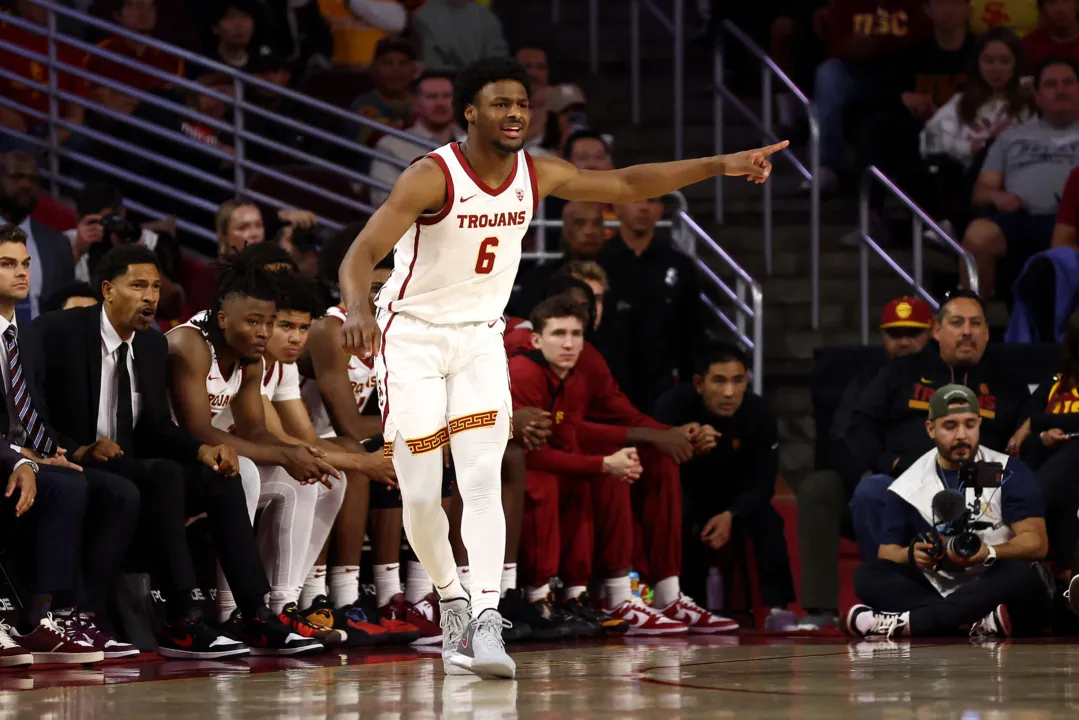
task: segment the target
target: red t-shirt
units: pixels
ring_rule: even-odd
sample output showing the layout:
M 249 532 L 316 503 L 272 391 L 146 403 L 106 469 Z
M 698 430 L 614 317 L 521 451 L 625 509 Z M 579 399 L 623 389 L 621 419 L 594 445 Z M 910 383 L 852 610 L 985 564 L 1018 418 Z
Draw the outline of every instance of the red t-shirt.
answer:
M 0 65 L 12 73 L 44 85 L 48 84 L 48 69 L 46 65 L 0 47 Z M 22 105 L 46 114 L 49 108 L 48 97 L 46 93 L 7 78 L 0 78 L 0 94 Z M 0 22 L 0 40 L 13 44 L 47 57 L 48 45 L 46 37 L 24 30 L 6 22 Z M 88 85 L 85 81 L 63 72 L 57 72 L 58 89 L 84 97 L 89 95 Z M 57 60 L 75 67 L 84 65 L 85 54 L 67 45 L 57 44 Z M 24 119 L 28 128 L 36 125 L 41 121 L 25 114 Z M 63 114 L 63 101 L 60 113 Z
M 1022 41 L 1029 62 L 1028 66 L 1033 70 L 1044 60 L 1051 57 L 1069 59 L 1079 64 L 1079 38 L 1065 43 L 1054 41 L 1046 28 L 1042 27 L 1028 34 Z
M 1058 207 L 1056 223 L 1074 228 L 1079 226 L 1079 167 L 1069 173 Z
M 98 47 L 138 62 L 143 65 L 179 77 L 184 74 L 184 60 L 151 47 L 143 47 L 141 54 L 124 39 L 119 37 L 112 37 L 99 43 Z M 171 84 L 162 79 L 96 55 L 87 55 L 87 70 L 121 84 L 127 85 L 144 92 L 149 92 Z

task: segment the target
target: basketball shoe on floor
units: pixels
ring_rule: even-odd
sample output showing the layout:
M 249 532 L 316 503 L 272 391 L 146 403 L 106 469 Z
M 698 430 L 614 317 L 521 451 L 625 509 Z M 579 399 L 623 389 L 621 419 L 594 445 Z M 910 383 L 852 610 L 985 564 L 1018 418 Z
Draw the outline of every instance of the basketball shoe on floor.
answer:
M 201 617 L 191 616 L 177 620 L 163 623 L 159 636 L 158 655 L 168 658 L 195 660 L 212 660 L 249 654 L 250 650 L 244 643 L 221 634 L 202 621 Z
M 325 646 L 332 646 L 342 644 L 347 638 L 347 633 L 342 630 L 335 629 L 331 627 L 325 627 L 311 623 L 299 609 L 294 601 L 284 606 L 279 616 L 282 622 L 289 627 L 295 633 L 306 638 L 314 638 Z
M 71 609 L 67 609 L 54 612 L 54 619 L 67 633 L 76 637 L 80 635 L 91 643 L 94 647 L 103 651 L 105 659 L 116 659 L 139 656 L 140 651 L 135 645 L 119 641 L 99 629 L 94 622 L 91 614 Z
M 439 601 L 440 624 L 443 634 L 442 654 L 444 670 L 447 675 L 468 675 L 472 673 L 466 668 L 453 663 L 459 643 L 471 618 L 470 600 L 466 598 L 457 598 Z
M 514 624 L 521 622 L 529 627 L 531 639 L 544 641 L 551 640 L 566 639 L 573 636 L 573 629 L 566 624 L 567 614 L 557 609 L 545 599 L 537 602 L 527 602 L 523 589 L 511 589 L 500 599 L 499 608 L 500 615 Z
M 351 606 L 347 606 L 335 611 L 326 595 L 318 595 L 310 607 L 300 613 L 309 623 L 322 630 L 336 630 L 345 634 L 344 647 L 353 647 L 370 646 L 384 643 L 389 638 L 381 626 L 370 623 L 362 613 Z
M 416 625 L 420 632 L 420 638 L 410 643 L 414 646 L 424 646 L 441 644 L 443 637 L 443 632 L 440 625 L 439 598 L 438 594 L 432 591 L 417 603 L 411 607 L 408 617 L 410 623 Z
M 683 593 L 679 593 L 678 599 L 668 607 L 659 611 L 669 618 L 685 624 L 691 634 L 714 634 L 732 632 L 736 631 L 739 627 L 738 623 L 731 619 L 712 613 L 698 605 L 692 598 Z
M 378 611 L 380 616 L 384 619 L 400 622 L 403 626 L 407 626 L 415 629 L 415 636 L 407 642 L 413 644 L 436 644 L 441 641 L 442 632 L 436 621 L 434 622 L 418 612 L 415 606 L 408 602 L 404 593 L 397 593 L 384 605 Z
M 28 666 L 33 663 L 33 656 L 31 652 L 17 643 L 12 637 L 13 628 L 0 619 L 0 667 L 7 668 L 13 667 Z
M 252 655 L 289 656 L 322 651 L 324 647 L 317 639 L 304 637 L 296 633 L 268 608 L 262 606 L 253 618 L 248 619 L 243 617 L 238 609 L 234 610 L 222 628 L 226 635 L 247 645 Z
M 626 636 L 649 636 L 682 635 L 688 633 L 688 627 L 683 623 L 671 618 L 643 602 L 639 597 L 633 596 L 610 611 L 610 615 L 614 618 L 622 620 L 628 625 Z
M 909 613 L 892 613 L 878 612 L 863 604 L 859 604 L 852 606 L 843 619 L 842 628 L 850 637 L 877 638 L 883 637 L 890 640 L 894 637 L 903 636 L 909 633 L 908 621 Z
M 589 593 L 587 591 L 576 597 L 564 600 L 562 606 L 567 612 L 575 617 L 588 623 L 597 629 L 592 635 L 617 636 L 623 635 L 628 631 L 629 627 L 625 620 L 617 618 L 594 607 Z
M 362 607 L 370 622 L 380 625 L 387 634 L 387 643 L 393 645 L 406 645 L 420 638 L 420 630 L 414 625 L 399 618 L 384 616 L 376 604 L 376 596 L 361 586 L 360 594 L 356 604 Z
M 555 602 L 553 592 L 549 591 L 543 600 L 530 602 L 531 606 L 537 609 L 540 615 L 548 621 L 554 629 L 564 629 L 566 636 L 571 638 L 586 637 L 601 634 L 602 628 L 597 624 L 575 615 Z M 533 634 L 536 639 L 548 639 L 537 634 Z
M 457 645 L 456 652 L 450 657 L 449 662 L 457 667 L 465 669 L 484 679 L 513 679 L 515 672 L 515 663 L 506 652 L 502 636 L 502 630 L 506 622 L 496 609 L 488 609 L 483 611 L 479 617 L 471 620 L 465 628 Z
M 1003 604 L 999 605 L 983 619 L 972 625 L 970 632 L 971 638 L 994 637 L 1002 637 L 1006 638 L 1012 636 L 1012 629 L 1010 617 L 1007 606 Z
M 46 615 L 30 633 L 23 635 L 12 629 L 9 633 L 12 640 L 32 654 L 34 664 L 83 664 L 104 661 L 104 652 L 96 648 L 88 641 L 80 637 L 71 636 L 57 624 L 50 613 Z

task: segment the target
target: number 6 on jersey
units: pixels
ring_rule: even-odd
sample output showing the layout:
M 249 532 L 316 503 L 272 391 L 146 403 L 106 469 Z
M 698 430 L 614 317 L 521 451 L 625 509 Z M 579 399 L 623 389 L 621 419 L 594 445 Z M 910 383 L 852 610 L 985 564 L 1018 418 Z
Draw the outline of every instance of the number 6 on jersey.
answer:
M 499 242 L 498 237 L 488 237 L 480 243 L 475 269 L 476 274 L 488 274 L 492 272 L 495 260 L 494 248 L 498 248 Z

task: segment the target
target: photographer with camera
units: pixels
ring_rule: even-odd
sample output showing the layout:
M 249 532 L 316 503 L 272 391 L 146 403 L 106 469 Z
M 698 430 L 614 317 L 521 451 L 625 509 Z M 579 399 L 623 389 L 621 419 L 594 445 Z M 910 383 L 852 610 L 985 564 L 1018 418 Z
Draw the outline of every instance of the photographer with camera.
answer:
M 860 565 L 854 577 L 856 593 L 866 604 L 852 606 L 845 618 L 845 631 L 857 637 L 908 635 L 928 636 L 952 633 L 959 627 L 969 627 L 972 635 L 1011 636 L 1012 630 L 1035 631 L 1042 629 L 1052 603 L 1051 581 L 1039 562 L 1048 551 L 1042 495 L 1034 473 L 1021 462 L 979 445 L 981 421 L 977 396 L 968 387 L 951 384 L 938 389 L 930 399 L 926 430 L 936 447 L 915 461 L 888 489 L 877 560 Z
M 70 242 L 74 259 L 76 280 L 89 283 L 99 259 L 114 246 L 140 243 L 156 253 L 161 269 L 161 292 L 157 316 L 164 319 L 174 319 L 179 316 L 184 299 L 184 292 L 177 279 L 180 262 L 179 246 L 173 236 L 141 227 L 127 218 L 120 189 L 106 182 L 93 182 L 84 186 L 76 198 L 76 211 L 79 219 L 77 227 L 64 233 Z

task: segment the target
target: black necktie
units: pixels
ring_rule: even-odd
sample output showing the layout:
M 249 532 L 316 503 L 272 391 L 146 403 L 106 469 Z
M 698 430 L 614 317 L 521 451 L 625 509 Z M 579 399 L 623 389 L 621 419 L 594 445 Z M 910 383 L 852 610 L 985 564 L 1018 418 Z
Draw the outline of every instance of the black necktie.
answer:
M 129 348 L 128 343 L 124 342 L 118 347 L 117 355 L 116 442 L 125 453 L 133 453 L 133 414 L 130 375 L 128 371 L 127 360 Z
M 26 444 L 43 456 L 51 456 L 55 451 L 55 445 L 38 414 L 33 407 L 22 368 L 15 326 L 10 326 L 3 334 L 8 358 L 10 385 L 8 389 L 14 407 L 26 433 Z

